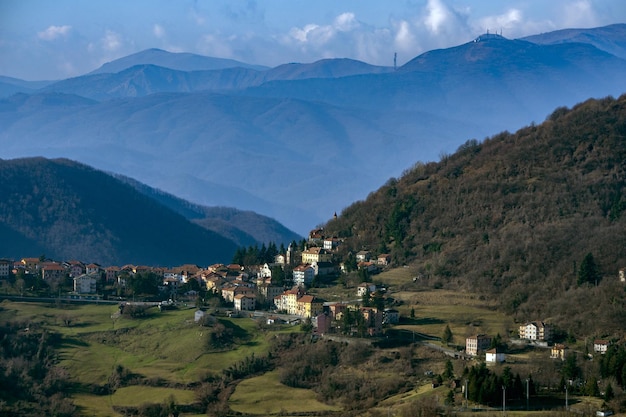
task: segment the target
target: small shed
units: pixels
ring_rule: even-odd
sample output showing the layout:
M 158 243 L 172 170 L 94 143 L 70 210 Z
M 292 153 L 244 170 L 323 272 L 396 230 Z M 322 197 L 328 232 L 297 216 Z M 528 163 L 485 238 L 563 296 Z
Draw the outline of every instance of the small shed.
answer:
M 197 310 L 194 314 L 194 321 L 197 323 L 201 321 L 204 317 L 206 313 L 205 312 L 201 310 Z

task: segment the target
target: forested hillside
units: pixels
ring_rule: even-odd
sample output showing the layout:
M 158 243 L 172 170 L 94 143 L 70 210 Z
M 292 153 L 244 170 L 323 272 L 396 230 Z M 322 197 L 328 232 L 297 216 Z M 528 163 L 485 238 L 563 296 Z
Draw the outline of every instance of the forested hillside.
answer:
M 618 270 L 626 264 L 626 95 L 616 99 L 589 100 L 570 109 L 558 108 L 540 125 L 532 125 L 513 133 L 503 132 L 483 141 L 469 140 L 452 155 L 443 155 L 439 163 L 417 163 L 397 179 L 393 178 L 366 199 L 347 207 L 336 220 L 332 220 L 325 226 L 326 234 L 347 237 L 344 251 L 367 249 L 377 253 L 390 252 L 396 265 L 411 264 L 421 281 L 435 286 L 468 289 L 499 297 L 502 307 L 515 315 L 518 320 L 551 319 L 566 330 L 580 334 L 610 333 L 622 329 L 625 316 L 624 283 L 618 283 Z M 597 269 L 597 275 L 586 273 L 589 259 Z
M 64 159 L 25 158 L 13 160 L 0 160 L 0 257 L 18 258 L 44 255 L 59 260 L 79 259 L 86 262 L 95 262 L 106 265 L 140 264 L 170 266 L 186 263 L 209 264 L 217 262 L 229 262 L 238 247 L 231 240 L 190 222 L 181 215 L 137 191 L 129 185 L 102 172 L 81 164 Z

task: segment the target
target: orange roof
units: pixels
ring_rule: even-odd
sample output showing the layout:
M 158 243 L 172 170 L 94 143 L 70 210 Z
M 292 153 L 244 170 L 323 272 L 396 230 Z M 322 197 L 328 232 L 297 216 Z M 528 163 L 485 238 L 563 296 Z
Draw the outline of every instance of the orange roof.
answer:
M 296 301 L 299 303 L 305 303 L 309 304 L 314 302 L 315 301 L 315 297 L 312 295 L 304 295 Z

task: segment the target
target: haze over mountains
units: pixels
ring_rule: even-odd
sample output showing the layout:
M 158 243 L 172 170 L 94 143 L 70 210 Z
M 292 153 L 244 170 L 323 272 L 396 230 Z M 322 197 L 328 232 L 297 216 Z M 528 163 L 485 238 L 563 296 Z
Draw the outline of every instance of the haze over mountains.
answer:
M 0 144 L 5 158 L 27 156 L 66 157 L 109 171 L 119 173 L 197 203 L 255 211 L 273 217 L 301 235 L 418 162 L 436 160 L 443 153 L 450 153 L 469 138 L 481 139 L 492 134 L 541 121 L 557 106 L 569 106 L 591 97 L 617 96 L 626 91 L 625 24 L 540 35 L 520 41 L 488 33 L 457 47 L 427 52 L 398 68 L 373 66 L 352 60 L 336 59 L 307 64 L 287 64 L 269 70 L 234 62 L 235 67 L 226 68 L 224 60 L 149 50 L 113 62 L 87 75 L 42 86 L 0 80 Z

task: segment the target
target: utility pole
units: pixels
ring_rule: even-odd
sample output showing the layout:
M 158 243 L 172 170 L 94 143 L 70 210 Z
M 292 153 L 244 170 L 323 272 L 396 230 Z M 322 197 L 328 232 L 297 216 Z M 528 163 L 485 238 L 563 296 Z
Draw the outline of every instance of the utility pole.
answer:
M 567 412 L 569 408 L 568 405 L 568 392 L 567 383 L 565 386 L 566 397 L 565 395 L 565 408 Z
M 505 386 L 502 386 L 503 394 L 503 416 L 506 412 L 506 390 Z
M 468 407 L 468 381 L 466 378 L 465 383 L 465 404 L 466 410 Z

